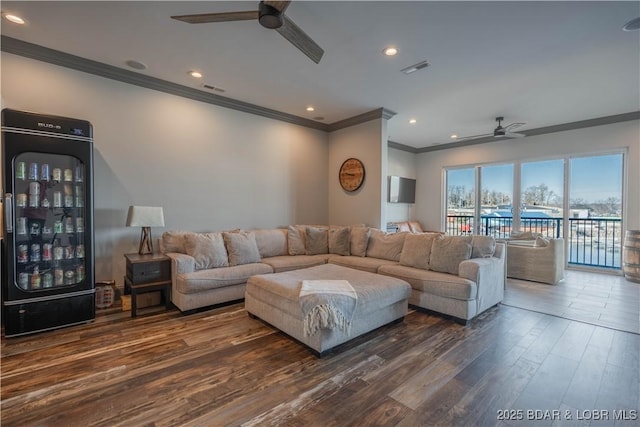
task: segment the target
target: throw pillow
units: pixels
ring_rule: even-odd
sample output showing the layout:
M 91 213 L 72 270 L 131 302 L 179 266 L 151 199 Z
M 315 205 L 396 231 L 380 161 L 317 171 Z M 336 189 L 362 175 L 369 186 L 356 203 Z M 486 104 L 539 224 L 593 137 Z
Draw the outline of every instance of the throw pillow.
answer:
M 302 255 L 306 254 L 305 239 L 305 229 L 298 226 L 289 225 L 288 228 L 288 235 L 287 239 L 288 247 L 288 251 L 289 255 Z
M 400 257 L 400 264 L 403 265 L 428 270 L 432 246 L 434 239 L 442 238 L 443 236 L 437 233 L 425 233 L 421 234 L 408 234 L 405 239 Z
M 465 239 L 464 236 L 445 236 L 441 239 L 434 239 L 432 246 L 429 265 L 430 270 L 458 275 L 460 262 L 470 259 L 472 246 L 469 242 L 469 238 Z
M 286 255 L 288 254 L 287 238 L 288 238 L 288 230 L 280 228 L 275 229 L 265 229 L 251 230 L 254 234 L 261 258 L 265 258 L 270 257 Z
M 420 233 L 424 232 L 423 228 L 422 228 L 420 223 L 417 221 L 409 221 L 408 226 L 409 224 L 410 231 L 413 233 Z
M 186 233 L 184 237 L 186 253 L 195 259 L 195 268 L 198 270 L 222 267 L 228 266 L 228 259 L 223 238 L 220 233 Z
M 539 236 L 537 236 L 535 241 L 534 243 L 534 247 L 545 247 L 549 246 L 550 241 L 547 239 L 543 237 Z
M 328 247 L 329 245 L 329 253 L 334 254 L 346 256 L 350 255 L 350 234 L 349 227 L 333 227 L 329 229 Z
M 168 231 L 163 233 L 160 242 L 160 251 L 163 253 L 175 252 L 176 253 L 186 253 L 185 240 L 185 236 L 186 232 L 178 231 Z
M 366 252 L 366 256 L 376 258 L 394 261 L 399 261 L 406 235 L 410 233 L 402 232 L 392 234 L 386 233 L 380 230 L 372 230 L 370 236 Z
M 328 235 L 329 233 L 327 228 L 311 227 L 306 227 L 306 234 L 305 239 L 306 254 L 309 255 L 326 254 L 329 252 L 328 247 Z
M 251 232 L 237 232 L 233 233 L 225 232 L 223 234 L 224 241 L 227 249 L 229 261 L 229 265 L 232 266 L 260 262 L 260 256 L 256 242 L 255 235 Z
M 365 257 L 369 240 L 370 230 L 368 227 L 352 227 L 350 231 L 350 249 L 351 255 L 362 257 Z
M 494 255 L 496 245 L 495 238 L 492 236 L 488 236 L 474 235 L 472 238 L 472 251 L 471 258 L 488 258 Z

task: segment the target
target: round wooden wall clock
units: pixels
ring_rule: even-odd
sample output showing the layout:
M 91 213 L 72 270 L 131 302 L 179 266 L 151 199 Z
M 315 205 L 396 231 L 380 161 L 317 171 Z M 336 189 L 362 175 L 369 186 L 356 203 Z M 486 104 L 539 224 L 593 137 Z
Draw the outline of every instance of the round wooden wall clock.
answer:
M 364 181 L 365 175 L 365 169 L 363 163 L 359 160 L 355 158 L 349 158 L 345 160 L 340 168 L 339 175 L 339 180 L 340 184 L 345 191 L 352 192 L 360 188 Z

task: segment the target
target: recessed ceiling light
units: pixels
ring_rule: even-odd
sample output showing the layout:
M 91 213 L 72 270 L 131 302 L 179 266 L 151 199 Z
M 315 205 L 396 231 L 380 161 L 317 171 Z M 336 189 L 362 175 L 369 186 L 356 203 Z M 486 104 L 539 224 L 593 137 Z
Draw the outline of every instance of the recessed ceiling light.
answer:
M 414 124 L 418 121 L 414 118 L 413 118 L 409 120 L 410 125 L 411 124 Z
M 315 108 L 312 106 L 308 106 L 307 108 L 306 106 L 306 111 L 311 112 L 315 111 Z
M 135 60 L 128 60 L 127 62 L 126 60 L 126 65 L 137 70 L 143 70 L 147 69 L 147 65 L 139 61 Z
M 195 78 L 201 78 L 203 77 L 202 73 L 194 70 L 193 70 L 189 72 L 189 76 L 190 75 Z
M 623 30 L 626 31 L 632 31 L 639 30 L 640 28 L 640 17 L 632 20 L 627 23 L 623 26 Z
M 449 137 L 452 139 L 456 139 L 458 136 L 455 134 L 453 134 Z
M 4 14 L 5 19 L 9 20 L 11 22 L 18 24 L 23 24 L 25 23 L 24 19 L 16 15 L 10 14 Z
M 397 48 L 395 47 L 389 46 L 391 47 L 387 47 L 383 50 L 383 54 L 387 56 L 396 56 L 399 52 Z

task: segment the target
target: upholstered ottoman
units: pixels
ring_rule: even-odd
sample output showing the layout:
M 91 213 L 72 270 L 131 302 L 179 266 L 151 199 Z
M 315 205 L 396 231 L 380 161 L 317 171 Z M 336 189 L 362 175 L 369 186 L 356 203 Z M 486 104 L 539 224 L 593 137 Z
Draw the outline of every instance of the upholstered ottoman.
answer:
M 279 273 L 252 276 L 248 279 L 245 297 L 245 307 L 249 314 L 259 318 L 277 328 L 306 345 L 321 356 L 334 347 L 395 320 L 401 319 L 408 313 L 408 301 L 411 291 L 410 285 L 403 280 L 331 264 L 326 264 L 309 268 Z M 357 295 L 357 302 L 350 328 L 350 333 L 337 329 L 322 329 L 310 336 L 304 335 L 303 316 L 299 298 L 302 280 L 348 280 Z

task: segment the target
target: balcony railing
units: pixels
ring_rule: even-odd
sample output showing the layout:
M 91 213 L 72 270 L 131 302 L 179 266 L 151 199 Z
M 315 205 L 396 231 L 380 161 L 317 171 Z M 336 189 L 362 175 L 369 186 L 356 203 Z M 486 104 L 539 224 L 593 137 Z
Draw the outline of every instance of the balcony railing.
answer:
M 575 265 L 612 268 L 621 269 L 621 249 L 623 236 L 620 218 L 570 218 L 569 223 L 569 237 L 564 239 L 568 246 L 568 263 Z M 540 234 L 546 238 L 562 237 L 563 229 L 563 218 L 528 218 L 521 218 L 520 231 L 529 231 Z M 512 218 L 482 216 L 479 229 L 480 234 L 493 236 L 497 239 L 508 238 L 512 230 Z M 474 232 L 475 218 L 471 216 L 455 215 L 447 215 L 446 234 L 453 235 L 471 234 Z

